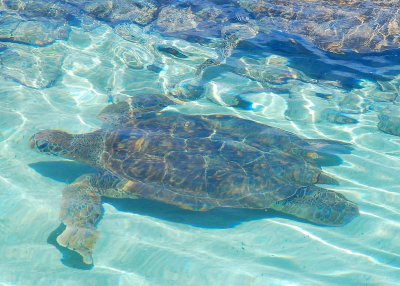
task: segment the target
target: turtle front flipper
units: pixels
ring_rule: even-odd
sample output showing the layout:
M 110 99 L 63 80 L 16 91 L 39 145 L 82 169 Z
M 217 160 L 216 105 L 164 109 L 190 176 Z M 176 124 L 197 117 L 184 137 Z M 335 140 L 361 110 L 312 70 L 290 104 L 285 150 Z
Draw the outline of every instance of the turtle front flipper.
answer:
M 99 219 L 102 212 L 100 191 L 92 184 L 91 175 L 87 175 L 79 178 L 72 184 L 68 186 L 63 190 L 62 205 L 60 215 L 61 220 L 65 224 L 66 228 L 57 238 L 57 243 L 62 246 L 72 250 L 80 254 L 82 256 L 84 264 L 93 264 L 92 253 L 95 243 L 99 236 L 95 226 Z
M 93 264 L 92 253 L 93 248 L 96 241 L 98 237 L 98 233 L 96 229 L 82 227 L 71 225 L 66 225 L 66 229 L 57 237 L 57 242 L 60 246 L 65 247 L 76 252 L 81 255 L 84 264 L 91 265 Z
M 336 192 L 314 186 L 305 186 L 303 187 L 298 187 L 293 195 L 283 200 L 275 202 L 269 206 L 269 208 L 295 216 L 320 225 L 337 226 L 345 225 L 346 224 L 359 215 L 359 210 L 356 204 L 348 200 L 342 195 Z

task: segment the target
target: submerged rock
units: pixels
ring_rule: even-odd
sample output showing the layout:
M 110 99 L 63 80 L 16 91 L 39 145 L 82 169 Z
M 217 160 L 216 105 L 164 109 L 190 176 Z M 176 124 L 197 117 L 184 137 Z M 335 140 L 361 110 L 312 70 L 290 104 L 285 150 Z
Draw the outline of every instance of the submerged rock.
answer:
M 149 23 L 153 20 L 158 9 L 158 5 L 156 1 L 150 0 L 145 1 L 143 0 L 108 0 L 92 1 L 70 0 L 66 0 L 66 2 L 76 5 L 82 9 L 87 13 L 98 19 L 113 23 L 120 22 L 133 22 L 141 25 L 145 25 Z
M 257 26 L 252 23 L 233 23 L 222 27 L 221 32 L 221 36 L 224 41 L 224 44 L 219 52 L 220 62 L 231 55 L 233 50 L 239 43 L 239 42 L 253 38 L 257 35 L 259 30 Z
M 305 82 L 317 83 L 315 82 L 317 81 L 309 77 L 300 71 L 293 68 L 289 67 L 288 63 L 288 59 L 280 56 L 273 55 L 264 59 L 255 59 L 243 57 L 239 60 L 235 62 L 234 71 L 238 74 L 259 82 L 263 84 L 268 84 L 281 85 L 286 83 L 290 80 L 297 80 Z
M 158 45 L 157 48 L 157 50 L 165 54 L 178 58 L 184 59 L 189 57 L 182 52 L 174 47 L 170 46 L 162 45 Z
M 78 13 L 75 8 L 71 6 L 63 4 L 62 2 L 51 0 L 3 0 L 4 9 L 11 10 L 15 11 L 29 18 L 38 17 L 54 18 L 61 19 L 65 19 L 67 15 Z
M 258 33 L 258 27 L 252 23 L 233 23 L 222 27 L 221 32 L 221 40 L 216 49 L 217 59 L 208 59 L 201 64 L 197 68 L 197 73 L 200 77 L 202 75 L 205 69 L 211 66 L 217 66 L 225 62 L 232 54 L 234 50 L 238 45 L 242 41 L 250 39 L 255 37 Z
M 139 26 L 134 24 L 123 23 L 125 24 L 120 24 L 114 27 L 114 32 L 121 37 L 127 41 L 143 45 L 148 45 L 149 42 L 151 42 L 151 38 L 148 34 L 144 33 L 143 29 Z
M 358 123 L 358 120 L 354 119 L 355 118 L 350 117 L 343 113 L 337 110 L 333 109 L 326 109 L 321 112 L 321 119 L 324 119 L 332 123 L 341 125 L 346 124 L 354 124 Z
M 270 1 L 264 0 L 239 0 L 239 5 L 253 14 L 256 18 L 261 31 L 268 33 L 272 30 L 298 35 L 310 41 L 321 49 L 336 53 L 342 53 L 350 50 L 356 52 L 369 52 L 400 48 L 400 14 L 397 8 L 398 0 L 386 1 L 371 0 L 367 1 L 331 1 L 315 0 L 299 1 L 277 0 Z
M 13 13 L 14 14 L 5 14 L 0 19 L 0 41 L 21 43 L 39 46 L 46 46 L 58 40 L 67 39 L 69 35 L 70 28 L 64 20 L 50 19 L 37 17 L 34 19 L 29 19 Z
M 393 81 L 377 81 L 376 84 L 376 89 L 368 94 L 370 99 L 371 98 L 376 102 L 393 102 L 396 100 L 400 93 L 400 86 L 396 80 L 391 80 Z
M 359 114 L 364 113 L 370 109 L 370 102 L 363 97 L 359 92 L 350 92 L 339 102 L 339 106 L 341 111 L 345 113 L 354 114 Z
M 178 37 L 194 43 L 207 45 L 215 39 L 219 39 L 221 36 L 221 30 L 228 22 L 228 15 L 229 10 L 225 6 L 217 5 L 211 1 L 203 0 L 205 1 L 190 0 L 188 1 L 182 1 L 179 3 L 174 2 L 162 7 L 153 26 L 156 30 L 165 35 Z
M 163 32 L 172 33 L 184 31 L 194 29 L 198 26 L 199 19 L 192 11 L 190 7 L 182 8 L 171 6 L 167 6 L 162 8 L 158 16 L 156 23 L 158 29 Z
M 284 113 L 286 119 L 290 121 L 311 121 L 310 114 L 310 110 L 307 105 L 308 102 L 302 97 L 300 96 L 288 96 L 290 97 L 286 98 L 286 103 L 287 107 Z
M 91 30 L 100 24 L 93 18 L 82 12 L 82 10 L 74 4 L 66 3 L 69 1 L 47 0 L 2 0 L 2 6 L 0 5 L 0 10 L 4 10 L 8 13 L 13 13 L 19 15 L 28 20 L 34 21 L 46 19 L 52 22 L 57 21 L 61 23 L 65 23 L 71 26 L 78 26 L 86 30 Z
M 193 1 L 189 1 L 181 5 L 169 5 L 162 7 L 155 23 L 158 30 L 165 33 L 172 33 L 191 30 L 198 30 L 202 34 L 199 36 L 209 35 L 210 30 L 218 29 L 219 32 L 221 28 L 221 23 L 227 21 L 223 11 L 212 3 L 206 1 L 202 1 L 198 3 L 193 3 Z
M 131 21 L 141 25 L 145 25 L 151 22 L 154 18 L 158 8 L 157 2 L 150 0 L 129 0 L 131 1 L 123 0 L 114 0 L 114 8 L 111 17 L 111 21 L 115 22 L 124 21 Z
M 61 67 L 63 62 L 64 56 L 63 52 L 53 47 L 53 46 L 41 48 L 34 48 L 23 46 L 19 46 L 18 48 L 8 49 L 2 53 L 0 53 L 0 74 L 7 78 L 14 80 L 25 86 L 33 88 L 47 88 L 53 85 L 56 80 L 61 76 Z
M 378 117 L 379 121 L 377 127 L 378 125 L 379 130 L 383 131 L 383 132 L 397 136 L 400 136 L 400 106 L 396 105 L 393 105 L 381 111 Z

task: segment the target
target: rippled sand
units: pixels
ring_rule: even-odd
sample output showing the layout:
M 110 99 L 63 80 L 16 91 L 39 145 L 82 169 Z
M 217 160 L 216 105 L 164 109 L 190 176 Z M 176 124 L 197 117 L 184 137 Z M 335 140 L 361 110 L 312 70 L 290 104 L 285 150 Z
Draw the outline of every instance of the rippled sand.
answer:
M 133 201 L 129 204 L 111 200 L 104 203 L 105 216 L 98 226 L 101 236 L 94 253 L 95 267 L 88 272 L 61 264 L 62 254 L 51 244 L 47 242 L 49 236 L 59 225 L 58 215 L 62 189 L 84 169 L 68 163 L 57 163 L 60 159 L 41 156 L 28 148 L 28 139 L 36 130 L 57 128 L 77 133 L 94 130 L 102 124 L 95 117 L 111 98 L 121 100 L 130 95 L 138 96 L 156 92 L 179 92 L 181 82 L 195 80 L 195 67 L 216 53 L 213 49 L 179 40 L 156 38 L 146 38 L 144 44 L 126 41 L 105 25 L 101 25 L 89 34 L 74 26 L 68 41 L 58 41 L 49 47 L 39 48 L 9 44 L 13 51 L 32 55 L 29 69 L 18 69 L 18 63 L 10 63 L 0 77 L 0 253 L 0 285 L 358 285 L 400 285 L 400 182 L 400 138 L 380 132 L 377 128 L 377 112 L 355 114 L 358 124 L 340 125 L 327 121 L 321 114 L 323 108 L 332 106 L 313 94 L 318 90 L 328 91 L 339 98 L 344 92 L 332 83 L 299 81 L 290 82 L 292 97 L 268 90 L 265 85 L 231 72 L 215 76 L 205 87 L 206 98 L 176 108 L 187 113 L 222 113 L 235 114 L 300 134 L 309 138 L 337 139 L 352 143 L 355 148 L 353 154 L 343 155 L 344 164 L 323 169 L 340 180 L 340 186 L 331 187 L 359 204 L 361 216 L 342 228 L 321 227 L 285 218 L 270 212 L 221 210 L 197 214 L 146 201 Z M 192 56 L 186 59 L 171 57 L 151 48 L 152 41 L 168 44 Z M 247 111 L 230 107 L 233 93 L 250 96 L 256 111 Z M 35 67 L 35 63 L 40 66 L 47 65 L 59 71 L 48 76 Z M 162 68 L 159 74 L 146 68 L 152 64 Z M 288 115 L 291 99 L 304 104 L 294 104 Z M 374 87 L 362 91 L 367 94 L 375 92 Z M 55 58 L 50 55 L 55 52 L 63 57 Z

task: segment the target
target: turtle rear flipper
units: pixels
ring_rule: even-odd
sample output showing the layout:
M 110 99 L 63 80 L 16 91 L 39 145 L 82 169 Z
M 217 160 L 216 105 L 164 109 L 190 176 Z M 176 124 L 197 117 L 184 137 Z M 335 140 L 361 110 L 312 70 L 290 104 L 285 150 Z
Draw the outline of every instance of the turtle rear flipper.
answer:
M 335 185 L 339 185 L 339 182 L 334 178 L 330 176 L 324 172 L 321 172 L 318 177 L 317 180 L 317 184 L 322 184 Z
M 304 146 L 304 150 L 309 156 L 313 157 L 314 162 L 321 166 L 335 166 L 339 165 L 344 162 L 337 154 L 349 154 L 352 152 L 353 148 L 351 144 L 345 142 L 323 139 L 307 139 L 308 146 Z
M 314 186 L 306 186 L 302 187 L 298 187 L 293 195 L 283 200 L 277 201 L 271 204 L 269 208 L 301 218 L 319 225 L 338 226 L 345 225 L 359 215 L 359 210 L 356 204 L 348 200 L 342 195 L 336 192 Z
M 350 154 L 354 148 L 352 146 L 350 143 L 326 139 L 307 139 L 306 141 L 310 144 L 313 150 L 319 153 L 326 154 Z M 309 148 L 311 147 L 305 147 L 307 148 L 305 149 Z

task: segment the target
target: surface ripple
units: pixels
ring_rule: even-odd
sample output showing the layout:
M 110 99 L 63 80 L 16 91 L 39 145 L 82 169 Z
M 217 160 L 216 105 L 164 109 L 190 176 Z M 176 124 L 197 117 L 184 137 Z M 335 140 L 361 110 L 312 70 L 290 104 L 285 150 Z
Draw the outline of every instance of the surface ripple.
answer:
M 232 56 L 221 65 L 208 68 L 200 78 L 196 71 L 198 66 L 208 59 L 218 57 L 218 40 L 186 34 L 180 37 L 155 31 L 156 27 L 120 23 L 117 17 L 108 20 L 104 15 L 92 16 L 99 11 L 76 1 L 62 1 L 59 7 L 74 14 L 78 8 L 80 17 L 68 19 L 68 35 L 54 39 L 44 46 L 3 40 L 0 49 L 0 285 L 121 285 L 400 285 L 400 137 L 385 133 L 378 129 L 380 116 L 387 107 L 399 107 L 400 62 L 398 50 L 365 54 L 333 54 L 325 52 L 296 37 L 290 41 L 283 33 L 275 32 L 268 36 L 262 34 L 240 43 Z M 35 131 L 46 129 L 60 129 L 76 133 L 92 132 L 102 125 L 97 116 L 101 109 L 113 102 L 155 93 L 165 94 L 179 105 L 166 108 L 188 114 L 230 114 L 293 132 L 303 137 L 344 141 L 352 144 L 354 152 L 342 156 L 343 165 L 324 167 L 324 171 L 340 181 L 340 185 L 329 187 L 359 204 L 360 216 L 344 227 L 323 227 L 305 223 L 268 211 L 214 210 L 209 213 L 195 213 L 158 203 L 139 200 L 124 202 L 113 200 L 104 202 L 104 216 L 98 227 L 101 234 L 94 253 L 95 266 L 89 271 L 67 266 L 60 261 L 66 257 L 52 245 L 50 235 L 59 225 L 58 215 L 62 189 L 80 174 L 94 170 L 52 157 L 46 158 L 29 150 L 28 140 Z M 5 8 L 4 1 L 0 1 L 0 14 Z

